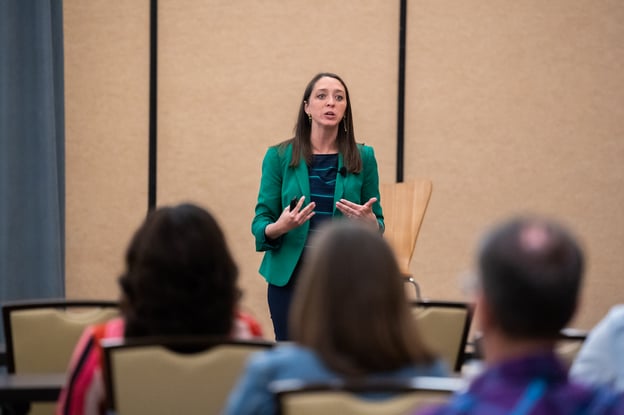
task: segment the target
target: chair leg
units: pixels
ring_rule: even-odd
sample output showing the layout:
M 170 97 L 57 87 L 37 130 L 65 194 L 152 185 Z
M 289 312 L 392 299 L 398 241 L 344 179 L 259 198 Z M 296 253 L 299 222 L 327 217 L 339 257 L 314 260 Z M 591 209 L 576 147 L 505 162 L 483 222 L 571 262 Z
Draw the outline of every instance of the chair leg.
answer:
M 419 302 L 420 301 L 422 300 L 420 286 L 412 276 L 405 276 L 404 278 L 406 283 L 412 284 L 414 286 L 416 294 L 416 298 Z

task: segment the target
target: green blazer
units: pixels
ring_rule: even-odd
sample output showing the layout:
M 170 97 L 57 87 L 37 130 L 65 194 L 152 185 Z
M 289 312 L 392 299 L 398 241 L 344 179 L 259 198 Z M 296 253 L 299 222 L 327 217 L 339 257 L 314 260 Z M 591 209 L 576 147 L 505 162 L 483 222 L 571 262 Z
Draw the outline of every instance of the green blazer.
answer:
M 287 284 L 303 251 L 309 231 L 309 221 L 275 240 L 267 239 L 264 232 L 266 226 L 276 221 L 292 198 L 305 196 L 305 204 L 311 202 L 308 167 L 303 158 L 297 168 L 289 167 L 292 156 L 292 143 L 285 146 L 272 146 L 267 151 L 262 164 L 262 173 L 257 203 L 251 229 L 255 238 L 256 250 L 265 252 L 259 271 L 268 283 L 279 286 Z M 376 197 L 377 201 L 372 208 L 382 233 L 384 229 L 384 220 L 380 202 L 378 170 L 373 148 L 362 144 L 358 144 L 362 161 L 362 170 L 359 174 L 347 173 L 344 177 L 339 173 L 336 178 L 333 218 L 344 216 L 335 206 L 335 202 L 342 198 L 362 205 L 372 197 Z M 343 156 L 339 153 L 338 162 L 338 170 L 343 166 Z

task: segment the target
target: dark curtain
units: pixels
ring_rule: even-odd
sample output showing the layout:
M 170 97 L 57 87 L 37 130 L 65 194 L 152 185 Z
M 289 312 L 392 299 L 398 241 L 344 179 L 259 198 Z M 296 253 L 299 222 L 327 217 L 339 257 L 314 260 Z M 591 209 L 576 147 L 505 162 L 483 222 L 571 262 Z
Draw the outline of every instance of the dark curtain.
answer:
M 0 304 L 7 300 L 58 297 L 64 297 L 64 196 L 65 192 L 64 153 L 64 96 L 62 0 L 0 0 Z

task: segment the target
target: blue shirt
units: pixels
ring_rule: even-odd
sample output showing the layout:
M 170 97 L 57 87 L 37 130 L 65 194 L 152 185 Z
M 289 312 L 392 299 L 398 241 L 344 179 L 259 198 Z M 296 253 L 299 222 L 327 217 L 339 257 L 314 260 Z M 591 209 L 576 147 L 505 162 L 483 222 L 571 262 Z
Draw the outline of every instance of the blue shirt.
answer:
M 340 379 L 340 375 L 335 373 L 324 365 L 312 350 L 293 344 L 279 345 L 271 350 L 255 353 L 249 360 L 244 374 L 230 395 L 224 414 L 229 415 L 265 414 L 272 415 L 276 412 L 275 398 L 267 387 L 272 381 L 290 379 L 297 379 L 305 381 L 315 381 L 322 382 Z M 387 373 L 379 373 L 371 376 L 383 378 L 408 379 L 417 376 L 447 376 L 446 365 L 440 360 L 430 365 L 416 366 L 409 366 Z
M 609 386 L 619 391 L 624 391 L 624 305 L 615 305 L 588 335 L 574 361 L 570 370 L 570 376 L 580 382 L 595 385 L 604 385 Z
M 561 414 L 586 415 L 624 414 L 624 396 L 606 388 L 596 389 L 568 381 L 566 369 L 553 352 L 550 351 L 507 361 L 489 368 L 472 382 L 468 390 L 453 397 L 448 404 L 418 412 L 419 415 L 457 415 L 461 414 L 494 415 L 512 414 L 517 415 L 557 415 Z
M 309 168 L 309 180 L 311 201 L 315 203 L 314 214 L 310 220 L 310 227 L 307 244 L 312 236 L 318 229 L 319 225 L 328 220 L 332 220 L 334 209 L 334 197 L 336 181 L 338 161 L 338 153 L 334 154 L 327 154 L 313 155 L 312 162 Z

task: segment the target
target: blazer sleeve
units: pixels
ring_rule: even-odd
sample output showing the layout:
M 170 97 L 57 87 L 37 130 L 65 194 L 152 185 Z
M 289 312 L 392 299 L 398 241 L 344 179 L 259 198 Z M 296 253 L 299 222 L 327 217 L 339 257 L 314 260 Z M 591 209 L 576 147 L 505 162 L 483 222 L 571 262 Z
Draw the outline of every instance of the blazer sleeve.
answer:
M 266 226 L 276 221 L 282 213 L 281 194 L 283 176 L 282 161 L 277 147 L 270 147 L 267 151 L 263 160 L 262 167 L 262 171 L 258 196 L 251 228 L 253 234 L 255 238 L 256 251 L 265 251 L 278 248 L 281 244 L 282 238 L 272 240 L 266 237 L 265 232 Z
M 377 198 L 377 202 L 373 203 L 372 210 L 376 217 L 381 234 L 385 231 L 385 226 L 383 213 L 380 201 L 379 182 L 378 166 L 375 156 L 373 147 L 364 145 L 361 148 L 363 182 L 362 187 L 362 193 L 361 197 L 362 203 L 364 203 L 373 197 Z

